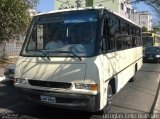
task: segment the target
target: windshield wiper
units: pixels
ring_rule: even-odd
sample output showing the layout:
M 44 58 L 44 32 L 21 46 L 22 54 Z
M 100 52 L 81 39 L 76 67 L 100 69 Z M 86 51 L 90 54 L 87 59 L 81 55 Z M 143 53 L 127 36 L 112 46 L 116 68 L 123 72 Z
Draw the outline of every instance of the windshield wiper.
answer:
M 70 53 L 75 57 L 77 57 L 81 62 L 82 60 L 82 58 L 71 51 L 61 51 L 54 50 L 46 52 L 49 53 L 54 53 L 52 52 L 57 53 Z
M 26 50 L 28 51 L 37 52 L 41 52 L 49 61 L 50 59 L 50 57 L 49 57 L 47 52 L 46 51 L 38 50 Z

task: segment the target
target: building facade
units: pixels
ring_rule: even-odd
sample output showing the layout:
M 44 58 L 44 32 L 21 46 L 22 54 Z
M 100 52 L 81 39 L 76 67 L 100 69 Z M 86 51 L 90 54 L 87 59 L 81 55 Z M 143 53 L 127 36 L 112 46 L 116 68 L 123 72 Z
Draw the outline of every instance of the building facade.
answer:
M 125 18 L 127 18 L 134 22 L 138 25 L 142 27 L 144 26 L 148 28 L 148 30 L 151 30 L 152 28 L 152 18 L 149 13 L 149 12 L 146 11 L 142 12 L 134 12 L 136 11 L 132 8 L 131 1 L 132 0 L 93 0 L 93 6 L 95 6 L 99 7 L 97 6 L 101 7 L 99 6 L 105 7 L 109 9 L 114 12 L 115 12 Z M 66 9 L 73 8 L 77 7 L 76 1 L 80 1 L 78 0 L 55 0 L 54 6 L 55 4 L 55 10 L 62 9 Z M 81 7 L 85 7 L 86 3 L 85 1 L 87 0 L 80 0 L 81 2 Z
M 133 12 L 132 7 L 130 3 L 130 0 L 93 0 L 93 6 L 102 6 L 107 8 L 123 16 L 132 20 L 133 20 Z M 73 8 L 77 7 L 77 0 L 56 0 L 54 5 L 56 6 L 54 7 L 56 10 L 61 9 Z M 81 7 L 85 7 L 86 3 L 85 1 L 87 0 L 80 0 L 81 2 Z
M 77 4 L 77 0 L 55 0 L 55 4 L 54 2 L 55 7 L 54 5 L 55 10 L 64 9 L 74 8 L 78 7 Z M 79 3 L 79 7 L 85 7 L 85 0 L 81 0 L 81 3 Z
M 147 11 L 142 11 L 140 12 L 135 12 L 134 17 L 134 22 L 140 26 L 143 27 L 145 27 L 149 30 L 153 29 L 152 28 L 152 18 L 149 12 Z
M 37 14 L 36 10 L 32 9 L 30 9 L 28 10 L 30 17 L 32 17 Z
M 133 18 L 133 14 L 132 10 L 133 12 L 132 7 L 130 1 L 131 0 L 102 0 L 104 1 L 100 0 L 94 0 L 94 6 L 103 6 L 111 10 L 112 11 L 113 11 L 119 14 L 124 17 L 132 20 Z

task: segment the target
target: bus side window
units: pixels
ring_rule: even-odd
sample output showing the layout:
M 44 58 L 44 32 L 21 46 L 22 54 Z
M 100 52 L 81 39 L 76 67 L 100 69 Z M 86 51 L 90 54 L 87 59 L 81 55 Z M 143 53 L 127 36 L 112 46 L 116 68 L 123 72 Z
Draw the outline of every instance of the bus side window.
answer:
M 136 47 L 137 42 L 136 29 L 135 27 L 132 27 L 132 47 Z
M 142 31 L 138 28 L 136 28 L 137 32 L 136 38 L 137 36 L 137 42 L 136 46 L 142 46 L 141 34 L 140 36 L 141 32 Z
M 104 37 L 106 40 L 107 50 L 110 51 L 114 50 L 115 48 L 115 37 L 114 39 L 115 35 L 115 31 L 114 24 L 115 24 L 113 20 L 112 21 L 112 17 L 111 19 L 107 18 L 106 18 L 104 22 L 104 32 L 103 30 L 104 34 L 103 32 Z
M 122 37 L 123 39 L 122 35 L 120 35 L 116 37 L 116 46 L 117 50 L 121 50 L 122 48 Z
M 108 45 L 108 50 L 112 50 L 111 51 L 115 49 L 116 49 L 115 44 L 116 37 L 120 34 L 120 24 L 118 23 L 120 23 L 118 19 L 115 18 L 115 16 L 111 16 L 110 18 L 109 27 L 109 37 L 108 41 L 109 47 Z
M 103 32 L 102 45 L 102 49 L 103 51 L 107 51 L 107 46 L 108 32 L 108 18 L 106 18 L 104 19 L 103 28 Z

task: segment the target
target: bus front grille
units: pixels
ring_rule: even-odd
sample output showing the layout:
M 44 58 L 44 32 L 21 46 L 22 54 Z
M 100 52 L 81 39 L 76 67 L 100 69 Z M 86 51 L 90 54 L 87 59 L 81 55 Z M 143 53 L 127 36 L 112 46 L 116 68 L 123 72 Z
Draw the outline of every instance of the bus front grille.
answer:
M 32 80 L 28 80 L 29 84 L 33 86 L 37 86 L 46 87 L 56 88 L 67 89 L 71 87 L 73 85 L 71 83 L 57 82 L 43 81 Z

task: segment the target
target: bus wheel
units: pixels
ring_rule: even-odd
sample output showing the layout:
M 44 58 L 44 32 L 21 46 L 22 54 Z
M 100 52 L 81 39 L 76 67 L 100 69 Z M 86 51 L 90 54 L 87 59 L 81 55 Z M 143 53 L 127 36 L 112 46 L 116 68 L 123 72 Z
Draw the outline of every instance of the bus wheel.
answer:
M 135 71 L 134 76 L 128 81 L 131 82 L 135 82 L 136 78 L 135 76 L 136 74 L 136 68 Z
M 135 79 L 135 75 L 128 81 L 131 82 L 135 82 L 136 78 Z

